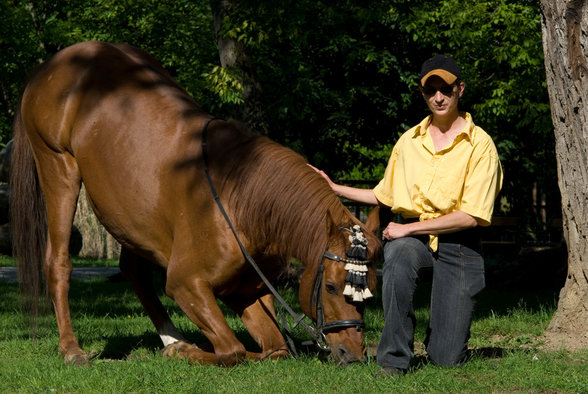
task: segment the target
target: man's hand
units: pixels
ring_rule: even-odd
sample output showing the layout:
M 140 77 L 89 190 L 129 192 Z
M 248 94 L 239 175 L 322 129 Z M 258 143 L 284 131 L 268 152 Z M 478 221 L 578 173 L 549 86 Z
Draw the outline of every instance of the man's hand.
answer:
M 332 182 L 328 175 L 323 171 L 307 163 L 307 165 L 313 169 L 319 174 L 328 182 L 329 186 L 333 189 L 335 185 L 334 182 Z
M 404 237 L 411 235 L 410 228 L 409 230 L 408 224 L 401 224 L 393 222 L 390 222 L 384 230 L 383 229 L 382 238 L 384 240 L 392 240 Z

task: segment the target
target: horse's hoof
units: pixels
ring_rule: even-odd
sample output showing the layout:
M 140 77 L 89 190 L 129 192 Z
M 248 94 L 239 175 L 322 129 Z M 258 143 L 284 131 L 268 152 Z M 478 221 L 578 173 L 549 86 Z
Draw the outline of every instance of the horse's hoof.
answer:
M 66 365 L 83 366 L 88 366 L 90 365 L 90 361 L 89 357 L 85 354 L 73 354 L 71 355 L 66 355 L 64 358 L 64 362 Z
M 159 354 L 163 356 L 168 359 L 176 357 L 183 358 L 181 357 L 186 357 L 188 352 L 190 348 L 195 348 L 195 346 L 187 343 L 183 341 L 178 341 L 168 345 L 159 351 Z

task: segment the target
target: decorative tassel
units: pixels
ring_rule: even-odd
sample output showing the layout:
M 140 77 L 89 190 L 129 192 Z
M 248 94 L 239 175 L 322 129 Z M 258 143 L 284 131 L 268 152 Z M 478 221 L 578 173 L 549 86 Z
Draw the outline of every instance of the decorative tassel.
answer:
M 359 225 L 355 225 L 350 230 L 349 240 L 351 245 L 346 252 L 348 259 L 344 268 L 349 272 L 345 279 L 345 287 L 343 295 L 352 297 L 353 302 L 360 302 L 373 296 L 368 287 L 367 280 L 367 275 L 368 269 L 367 265 L 368 261 L 365 260 L 367 256 L 367 240 Z
M 349 240 L 351 244 L 349 248 L 347 249 L 346 254 L 349 258 L 365 259 L 367 255 L 367 241 L 361 229 L 357 224 L 350 229 L 351 233 L 349 236 Z
M 369 289 L 370 288 L 365 288 L 363 291 L 363 298 L 366 299 L 373 297 L 373 295 Z
M 343 292 L 343 293 L 345 296 L 349 296 L 353 295 L 354 291 L 352 287 L 349 283 L 346 283 L 345 288 Z

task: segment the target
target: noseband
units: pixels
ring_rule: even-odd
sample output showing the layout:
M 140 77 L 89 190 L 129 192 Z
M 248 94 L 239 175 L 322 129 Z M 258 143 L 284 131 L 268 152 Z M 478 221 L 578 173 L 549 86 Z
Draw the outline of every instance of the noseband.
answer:
M 276 300 L 295 320 L 292 329 L 299 325 L 303 327 L 314 339 L 318 347 L 324 350 L 330 350 L 325 333 L 327 331 L 355 327 L 358 331 L 366 326 L 362 319 L 339 320 L 325 323 L 324 311 L 322 301 L 322 284 L 324 273 L 324 262 L 325 258 L 335 261 L 346 263 L 345 269 L 349 272 L 345 280 L 346 285 L 343 295 L 352 296 L 354 302 L 361 301 L 372 296 L 367 286 L 366 276 L 368 260 L 366 260 L 367 248 L 367 242 L 359 226 L 354 226 L 347 230 L 351 232 L 350 238 L 351 246 L 346 252 L 347 258 L 341 257 L 326 250 L 314 278 L 310 306 L 310 315 L 314 305 L 316 313 L 315 328 L 304 322 L 305 315 L 297 315 L 280 295 L 258 266 L 242 244 L 232 223 L 222 204 L 210 177 L 208 166 L 207 143 L 207 128 L 209 123 L 217 118 L 211 118 L 206 121 L 202 131 L 202 153 L 205 166 L 204 170 L 214 198 L 229 227 L 233 233 L 244 257 L 251 265 L 274 296 Z M 282 321 L 290 349 L 297 356 L 297 352 L 285 316 L 281 315 Z

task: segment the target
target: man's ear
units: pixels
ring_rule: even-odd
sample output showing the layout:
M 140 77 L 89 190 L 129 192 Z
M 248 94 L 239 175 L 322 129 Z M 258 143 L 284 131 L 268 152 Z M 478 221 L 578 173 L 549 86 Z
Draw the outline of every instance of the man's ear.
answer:
M 460 81 L 458 86 L 459 90 L 459 97 L 461 98 L 465 90 L 465 82 L 461 81 Z

